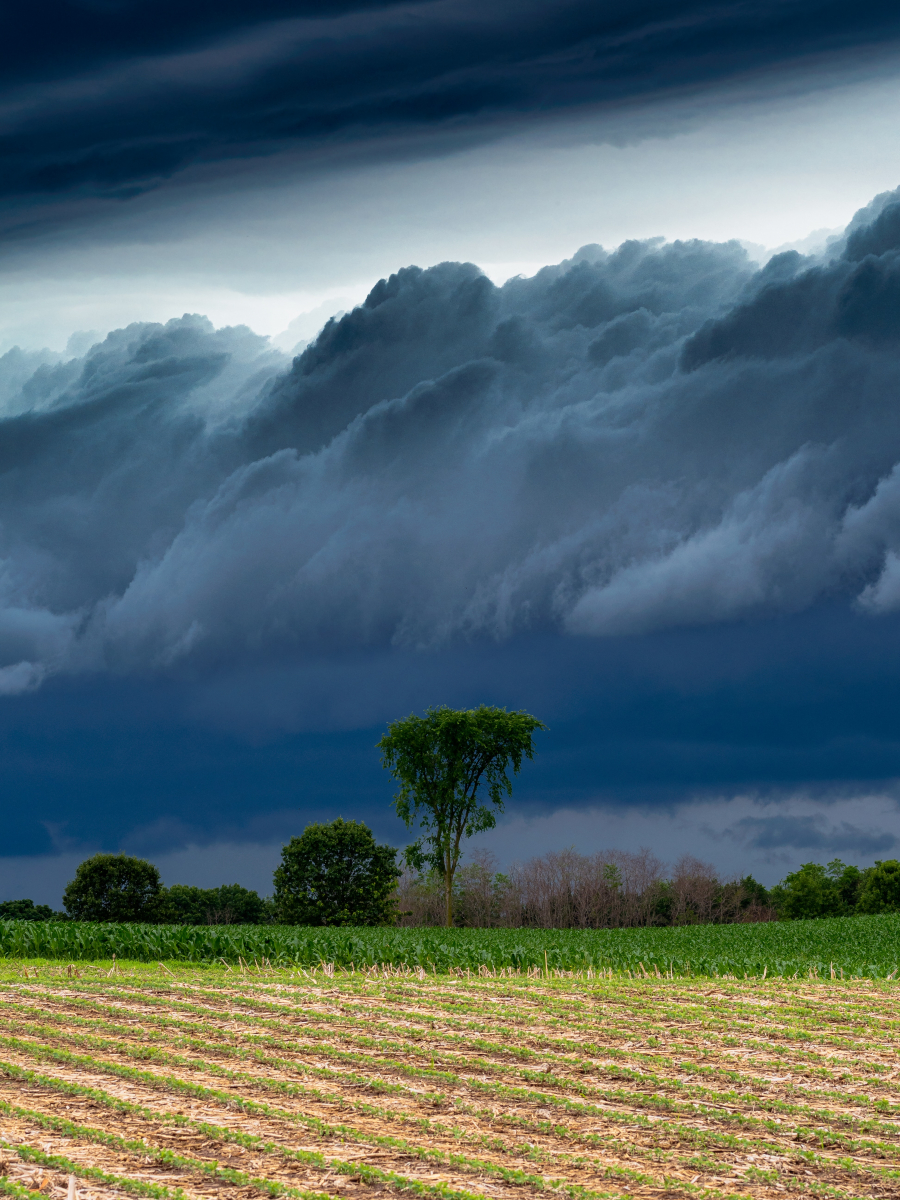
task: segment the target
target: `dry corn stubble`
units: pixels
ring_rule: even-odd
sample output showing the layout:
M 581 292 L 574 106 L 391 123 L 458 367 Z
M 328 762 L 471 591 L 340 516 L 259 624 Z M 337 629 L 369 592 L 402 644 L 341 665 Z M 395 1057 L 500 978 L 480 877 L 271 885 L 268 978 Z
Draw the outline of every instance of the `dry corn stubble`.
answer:
M 5 1187 L 58 1195 L 97 1196 L 322 1196 L 416 1195 L 444 1200 L 476 1196 L 505 1200 L 550 1191 L 578 1199 L 609 1196 L 900 1197 L 899 994 L 890 983 L 482 978 L 319 972 L 140 969 L 122 965 L 117 972 L 4 971 L 0 984 L 0 1125 Z

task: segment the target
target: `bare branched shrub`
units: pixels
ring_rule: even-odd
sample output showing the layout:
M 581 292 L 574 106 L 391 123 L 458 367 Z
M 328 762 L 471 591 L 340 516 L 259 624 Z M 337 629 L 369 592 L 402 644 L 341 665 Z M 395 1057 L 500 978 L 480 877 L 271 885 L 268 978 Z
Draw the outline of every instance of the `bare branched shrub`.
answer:
M 444 903 L 443 880 L 434 873 L 423 875 L 406 868 L 398 883 L 395 896 L 398 919 L 397 923 L 402 926 L 438 926 L 444 923 Z
M 752 899 L 745 907 L 741 907 L 734 919 L 736 923 L 755 923 L 779 920 L 778 911 L 773 907 L 761 904 Z
M 206 921 L 208 925 L 214 925 L 233 924 L 238 922 L 234 911 L 230 906 L 225 908 L 208 910 L 206 914 Z
M 653 924 L 657 899 L 655 890 L 662 879 L 663 863 L 647 849 L 634 853 L 610 850 L 587 856 L 571 849 L 560 852 L 554 852 L 513 867 L 510 873 L 511 889 L 521 905 L 522 925 L 547 928 L 603 928 Z
M 497 857 L 488 850 L 476 850 L 472 856 L 472 862 L 460 868 L 455 881 L 456 895 L 454 903 L 457 923 L 465 926 L 482 928 L 506 926 L 508 922 L 509 883 L 507 877 L 497 874 Z
M 665 864 L 646 847 L 636 852 L 609 850 L 583 856 L 572 847 L 514 864 L 508 874 L 497 873 L 497 858 L 488 851 L 477 851 L 457 873 L 454 904 L 456 924 L 476 928 L 511 927 L 600 929 L 639 926 L 746 922 L 776 920 L 775 910 L 762 905 L 738 882 L 721 882 L 713 866 L 689 855 L 681 856 L 668 878 Z M 397 899 L 401 925 L 439 925 L 443 923 L 442 878 L 406 872 L 398 884 Z
M 712 923 L 716 919 L 717 907 L 722 889 L 714 867 L 690 855 L 684 855 L 676 862 L 669 886 L 670 892 L 670 904 L 669 923 L 675 925 Z

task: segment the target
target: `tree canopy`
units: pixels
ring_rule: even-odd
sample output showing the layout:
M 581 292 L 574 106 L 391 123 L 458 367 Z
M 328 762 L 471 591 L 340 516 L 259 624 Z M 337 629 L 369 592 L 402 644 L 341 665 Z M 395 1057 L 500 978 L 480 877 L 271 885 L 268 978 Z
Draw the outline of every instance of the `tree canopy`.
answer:
M 37 905 L 30 899 L 9 900 L 0 904 L 0 920 L 14 920 L 43 921 L 52 919 L 57 915 L 48 905 Z
M 769 900 L 783 918 L 801 919 L 846 915 L 854 910 L 863 873 L 855 866 L 846 864 L 837 858 L 825 865 L 811 862 L 803 864 L 794 872 L 788 874 L 783 881 L 769 891 Z
M 533 733 L 547 727 L 529 713 L 482 705 L 478 709 L 456 710 L 444 706 L 427 708 L 424 718 L 414 715 L 392 722 L 378 746 L 382 753 L 382 763 L 400 784 L 393 805 L 408 829 L 419 824 L 421 836 L 406 852 L 407 863 L 420 868 L 428 863 L 444 877 L 446 925 L 452 925 L 453 879 L 459 863 L 462 839 L 496 826 L 496 813 L 503 811 L 505 799 L 513 793 L 510 773 L 517 774 L 524 758 L 534 758 Z
M 900 912 L 900 862 L 894 860 L 876 861 L 874 867 L 865 872 L 861 888 L 857 910 L 865 914 Z
M 392 923 L 394 908 L 392 897 L 400 871 L 396 864 L 397 849 L 377 844 L 371 831 L 364 823 L 339 818 L 328 824 L 310 823 L 300 837 L 294 837 L 283 847 L 281 864 L 274 874 L 276 920 L 286 923 L 315 926 L 330 925 L 382 925 Z
M 267 922 L 272 914 L 272 903 L 259 896 L 257 892 L 235 884 L 206 889 L 189 885 L 176 884 L 162 889 L 156 906 L 157 918 L 161 923 L 193 925 L 204 924 L 259 924 Z
M 69 916 L 75 920 L 119 922 L 156 921 L 156 907 L 162 888 L 158 869 L 147 861 L 122 854 L 97 854 L 81 863 L 76 871 L 75 877 L 67 886 L 63 895 L 63 904 Z

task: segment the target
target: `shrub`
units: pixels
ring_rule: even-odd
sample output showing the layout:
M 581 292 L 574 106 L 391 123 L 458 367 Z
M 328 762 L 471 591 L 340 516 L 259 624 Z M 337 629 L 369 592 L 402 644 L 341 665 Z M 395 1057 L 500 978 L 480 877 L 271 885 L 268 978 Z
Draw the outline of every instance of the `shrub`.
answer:
M 98 854 L 78 865 L 75 877 L 67 886 L 63 895 L 64 907 L 71 918 L 81 921 L 136 922 L 155 920 L 157 904 L 162 890 L 158 868 L 144 860 L 122 854 Z
M 276 919 L 283 923 L 303 925 L 383 925 L 393 923 L 395 907 L 392 895 L 400 872 L 396 865 L 396 849 L 376 843 L 370 829 L 363 823 L 338 819 L 329 824 L 309 824 L 301 836 L 293 838 L 282 850 L 282 862 L 274 874 Z
M 472 855 L 472 862 L 459 868 L 454 879 L 454 925 L 465 927 L 609 928 L 639 925 L 679 925 L 771 921 L 777 916 L 769 905 L 767 890 L 749 875 L 740 881 L 720 882 L 711 866 L 686 855 L 678 861 L 671 879 L 662 878 L 663 864 L 647 851 L 633 854 L 611 850 L 583 856 L 573 849 L 548 854 L 511 867 L 508 874 L 498 873 L 496 856 L 481 848 Z M 416 872 L 407 868 L 397 887 L 400 924 L 407 927 L 439 925 L 444 921 L 444 880 L 438 871 Z

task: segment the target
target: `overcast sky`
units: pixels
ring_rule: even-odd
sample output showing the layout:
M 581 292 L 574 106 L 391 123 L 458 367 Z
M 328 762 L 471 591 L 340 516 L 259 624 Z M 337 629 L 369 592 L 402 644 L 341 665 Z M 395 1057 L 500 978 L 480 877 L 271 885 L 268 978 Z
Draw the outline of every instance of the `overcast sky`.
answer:
M 291 2 L 154 3 L 45 0 L 0 16 L 0 730 L 4 831 L 0 894 L 55 902 L 78 860 L 101 847 L 151 856 L 169 882 L 242 882 L 267 892 L 281 842 L 313 819 L 359 816 L 396 845 L 404 841 L 374 747 L 388 719 L 437 703 L 526 707 L 549 725 L 500 828 L 484 839 L 503 861 L 569 845 L 700 853 L 723 869 L 773 882 L 802 860 L 889 858 L 900 847 L 900 423 L 895 402 L 900 376 L 900 18 L 893 5 L 816 2 L 720 3 Z

